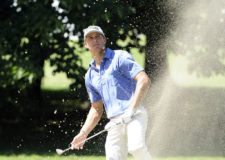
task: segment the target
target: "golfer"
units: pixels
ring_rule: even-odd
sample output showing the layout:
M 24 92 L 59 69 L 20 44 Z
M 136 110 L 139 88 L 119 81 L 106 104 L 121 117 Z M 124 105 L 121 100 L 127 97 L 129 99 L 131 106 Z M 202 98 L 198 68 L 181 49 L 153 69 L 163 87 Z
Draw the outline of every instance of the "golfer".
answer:
M 109 121 L 105 128 L 109 128 L 105 144 L 106 158 L 108 160 L 126 160 L 129 152 L 136 160 L 151 160 L 151 157 L 148 151 L 145 141 L 145 135 L 147 127 L 147 113 L 141 102 L 145 95 L 150 85 L 150 79 L 139 64 L 138 65 L 128 52 L 121 50 L 112 50 L 106 47 L 106 38 L 102 29 L 98 26 L 90 26 L 84 30 L 84 45 L 90 52 L 93 59 L 85 76 L 85 85 L 91 102 L 91 106 L 86 120 L 79 133 L 74 138 L 71 144 L 71 149 L 83 149 L 84 143 L 79 144 L 86 139 L 89 133 L 93 130 L 100 120 L 105 109 L 106 114 Z M 111 127 L 118 122 L 123 123 L 110 128 Z

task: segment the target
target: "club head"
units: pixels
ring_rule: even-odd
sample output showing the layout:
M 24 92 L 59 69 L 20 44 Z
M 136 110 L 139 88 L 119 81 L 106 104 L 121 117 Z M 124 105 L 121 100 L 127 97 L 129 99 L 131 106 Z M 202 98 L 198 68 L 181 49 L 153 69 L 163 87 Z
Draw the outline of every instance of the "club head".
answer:
M 56 149 L 56 153 L 59 155 L 61 155 L 65 152 L 61 149 Z

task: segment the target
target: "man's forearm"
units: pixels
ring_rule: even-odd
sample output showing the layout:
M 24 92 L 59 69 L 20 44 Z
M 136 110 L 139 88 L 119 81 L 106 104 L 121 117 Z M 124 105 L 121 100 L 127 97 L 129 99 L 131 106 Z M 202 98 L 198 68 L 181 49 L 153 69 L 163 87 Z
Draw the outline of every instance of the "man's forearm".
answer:
M 87 135 L 93 130 L 100 120 L 102 115 L 102 111 L 99 111 L 94 108 L 91 108 L 89 112 L 86 120 L 82 128 L 81 127 L 81 132 L 82 132 Z
M 144 73 L 141 74 L 143 75 L 139 75 L 141 76 L 137 78 L 137 82 L 135 92 L 133 97 L 132 102 L 130 107 L 133 108 L 134 108 L 140 105 L 141 102 L 146 95 L 147 92 L 150 86 L 151 82 L 147 75 Z

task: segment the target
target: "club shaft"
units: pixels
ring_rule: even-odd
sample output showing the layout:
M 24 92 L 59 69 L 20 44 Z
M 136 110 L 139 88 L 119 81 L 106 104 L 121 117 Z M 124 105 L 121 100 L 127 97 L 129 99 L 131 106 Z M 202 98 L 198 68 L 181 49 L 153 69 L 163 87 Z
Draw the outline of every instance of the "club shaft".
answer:
M 68 148 L 63 150 L 63 153 L 68 151 L 72 148 L 70 147 Z
M 97 133 L 89 137 L 80 143 L 81 144 L 99 135 L 107 131 L 105 128 L 104 130 L 100 131 Z
M 114 124 L 114 125 L 107 129 L 102 130 L 91 136 L 84 140 L 77 145 L 79 145 L 87 141 L 88 141 L 93 138 L 105 132 L 118 125 L 122 124 L 122 122 L 118 122 Z M 70 147 L 63 150 L 61 154 L 62 154 L 72 149 L 71 146 Z M 135 116 L 138 114 L 140 113 L 136 113 Z
M 104 130 L 100 131 L 97 133 L 93 135 L 81 142 L 78 144 L 81 144 L 99 135 L 107 131 L 105 128 Z M 64 149 L 62 153 L 64 153 L 70 150 L 71 148 L 72 147 L 67 147 L 69 148 Z
M 79 145 L 97 136 L 109 130 L 110 129 L 111 129 L 111 127 L 107 129 L 102 130 L 91 136 L 86 139 L 78 144 Z M 62 154 L 72 149 L 71 146 L 63 150 L 61 154 Z M 119 123 L 121 122 L 117 123 L 113 126 L 112 127 L 116 126 L 122 123 Z

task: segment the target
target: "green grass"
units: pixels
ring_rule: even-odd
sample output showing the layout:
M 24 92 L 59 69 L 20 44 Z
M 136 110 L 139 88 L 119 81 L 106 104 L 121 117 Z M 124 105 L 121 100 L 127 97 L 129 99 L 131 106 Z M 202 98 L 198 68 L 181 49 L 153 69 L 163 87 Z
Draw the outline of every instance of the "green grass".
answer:
M 155 160 L 225 160 L 225 157 L 170 157 L 166 158 L 159 158 Z
M 0 154 L 0 160 L 105 160 L 105 157 L 103 156 L 79 156 L 73 155 L 67 156 L 49 155 L 17 155 L 1 156 Z M 154 160 L 225 160 L 225 157 L 170 157 L 166 158 L 166 157 L 164 158 L 154 158 Z M 127 159 L 130 160 L 134 160 L 131 157 Z
M 54 75 L 52 74 L 54 69 L 54 67 L 51 67 L 49 62 L 47 60 L 44 65 L 44 78 L 42 80 L 41 84 L 41 88 L 47 90 L 64 90 L 69 89 L 69 85 L 74 81 L 72 79 L 68 79 L 65 73 L 58 73 Z
M 0 156 L 0 160 L 104 160 L 106 159 L 102 156 L 78 156 L 74 155 L 68 156 L 62 156 L 54 155 L 56 156 L 49 155 L 51 156 L 45 155 L 46 156 L 40 155 L 10 155 L 8 156 Z

